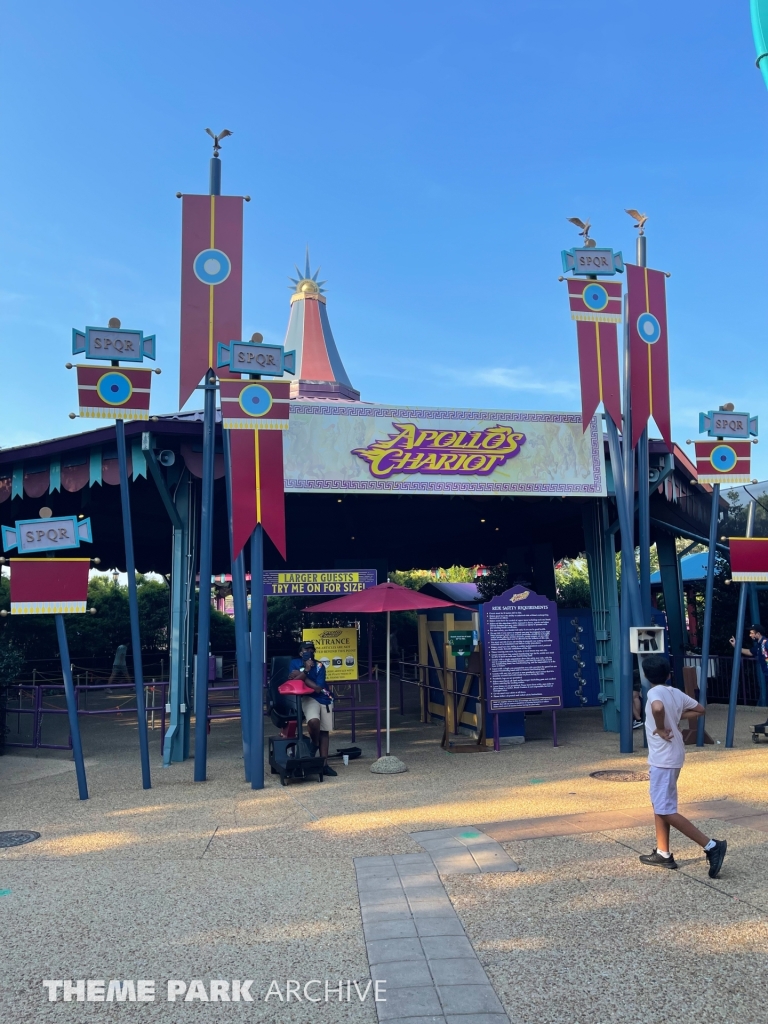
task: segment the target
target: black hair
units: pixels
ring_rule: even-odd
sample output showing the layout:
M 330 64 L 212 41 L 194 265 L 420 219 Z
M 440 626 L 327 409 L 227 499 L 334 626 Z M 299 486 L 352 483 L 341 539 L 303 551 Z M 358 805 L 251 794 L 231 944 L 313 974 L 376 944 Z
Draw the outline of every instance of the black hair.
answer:
M 663 685 L 670 677 L 670 672 L 671 668 L 669 659 L 663 655 L 659 654 L 654 654 L 643 659 L 642 665 L 643 671 L 648 681 L 652 686 L 659 685 Z
M 760 635 L 765 635 L 765 630 L 762 624 L 758 623 L 755 623 L 750 626 L 750 630 L 762 634 Z

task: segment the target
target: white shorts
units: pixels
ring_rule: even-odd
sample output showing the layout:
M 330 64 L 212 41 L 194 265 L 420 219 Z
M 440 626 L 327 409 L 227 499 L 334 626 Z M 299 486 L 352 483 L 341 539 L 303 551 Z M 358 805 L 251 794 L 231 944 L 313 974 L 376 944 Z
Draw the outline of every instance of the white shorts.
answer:
M 302 696 L 302 706 L 305 718 L 307 722 L 319 718 L 321 731 L 329 732 L 333 731 L 333 713 L 331 708 L 322 704 L 310 695 Z
M 678 810 L 677 782 L 681 768 L 664 768 L 649 766 L 650 784 L 650 796 L 654 812 L 660 815 L 676 814 Z

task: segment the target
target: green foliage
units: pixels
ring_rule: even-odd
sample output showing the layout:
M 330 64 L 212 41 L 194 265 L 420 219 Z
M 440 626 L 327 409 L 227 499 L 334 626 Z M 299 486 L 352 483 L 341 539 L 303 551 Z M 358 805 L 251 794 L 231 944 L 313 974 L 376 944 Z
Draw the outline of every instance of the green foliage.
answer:
M 575 559 L 564 559 L 555 566 L 555 573 L 557 602 L 559 606 L 569 608 L 590 607 L 590 587 L 587 560 L 584 554 Z
M 388 580 L 402 586 L 417 590 L 429 583 L 436 582 L 475 582 L 475 568 L 456 565 L 452 565 L 448 569 L 440 568 L 432 570 L 416 569 L 393 571 L 388 574 Z
M 104 575 L 91 578 L 88 587 L 88 606 L 96 609 L 96 614 L 65 615 L 70 653 L 73 660 L 86 657 L 111 658 L 120 644 L 130 645 L 130 618 L 127 586 L 121 586 Z M 168 585 L 137 574 L 137 584 L 142 650 L 151 653 L 167 649 L 170 606 L 170 596 Z M 0 634 L 26 657 L 37 659 L 58 657 L 58 647 L 53 616 L 10 616 L 1 621 Z M 4 576 L 0 582 L 0 607 L 10 609 L 9 582 Z
M 510 588 L 509 568 L 507 563 L 502 563 L 490 567 L 487 575 L 477 577 L 475 581 L 483 602 L 490 601 L 493 597 L 503 593 Z
M 210 619 L 210 640 L 211 650 L 213 654 L 233 651 L 235 648 L 235 632 L 234 619 L 229 615 L 212 608 Z

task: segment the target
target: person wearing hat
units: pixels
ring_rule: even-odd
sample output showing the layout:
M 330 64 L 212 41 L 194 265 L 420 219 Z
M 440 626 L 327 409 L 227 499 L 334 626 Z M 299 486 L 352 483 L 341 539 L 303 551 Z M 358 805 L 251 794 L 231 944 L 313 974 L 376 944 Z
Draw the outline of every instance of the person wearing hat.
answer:
M 331 695 L 326 686 L 325 666 L 315 659 L 315 647 L 311 641 L 303 641 L 299 648 L 299 656 L 291 661 L 289 679 L 300 679 L 315 692 L 301 697 L 302 707 L 311 740 L 318 749 L 320 757 L 327 758 L 329 749 L 329 737 L 333 727 L 333 715 L 331 705 Z M 325 776 L 337 776 L 337 772 L 326 764 L 323 771 Z

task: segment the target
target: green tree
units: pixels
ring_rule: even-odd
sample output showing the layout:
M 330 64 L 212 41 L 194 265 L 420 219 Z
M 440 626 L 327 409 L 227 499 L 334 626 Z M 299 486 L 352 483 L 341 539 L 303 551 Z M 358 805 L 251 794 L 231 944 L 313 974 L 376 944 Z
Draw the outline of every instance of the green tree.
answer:
M 486 575 L 477 577 L 476 584 L 482 600 L 485 602 L 505 592 L 510 587 L 509 568 L 507 563 L 501 563 L 497 565 L 489 567 L 489 571 Z
M 555 573 L 557 602 L 559 606 L 569 608 L 590 607 L 590 585 L 587 561 L 585 555 L 581 555 L 575 559 L 564 559 L 555 565 Z

